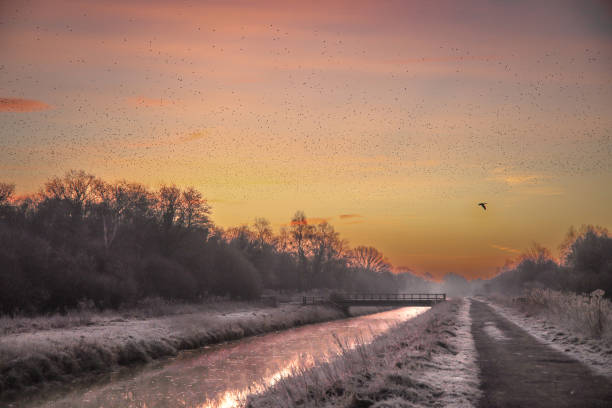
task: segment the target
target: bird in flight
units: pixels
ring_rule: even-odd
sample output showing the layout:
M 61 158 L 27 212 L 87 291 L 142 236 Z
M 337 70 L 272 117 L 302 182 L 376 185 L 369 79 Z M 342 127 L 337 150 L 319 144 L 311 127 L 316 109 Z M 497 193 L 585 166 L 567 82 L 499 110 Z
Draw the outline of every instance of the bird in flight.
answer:
M 486 209 L 486 204 L 488 203 L 484 202 L 480 202 L 479 204 L 478 202 L 478 206 L 481 206 L 485 211 Z

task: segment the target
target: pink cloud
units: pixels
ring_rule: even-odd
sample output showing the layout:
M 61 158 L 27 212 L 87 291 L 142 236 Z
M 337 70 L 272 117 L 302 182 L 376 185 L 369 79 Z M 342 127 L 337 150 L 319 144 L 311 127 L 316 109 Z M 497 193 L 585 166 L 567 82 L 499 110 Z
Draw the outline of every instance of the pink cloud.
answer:
M 494 244 L 490 244 L 490 247 L 506 252 L 515 254 L 519 254 L 521 251 L 517 249 L 509 247 Z
M 363 218 L 363 216 L 359 214 L 342 214 L 338 216 L 340 217 L 338 218 L 343 219 L 359 218 Z
M 45 103 L 40 101 L 27 99 L 17 98 L 0 98 L 0 112 L 30 112 L 51 109 L 51 106 Z

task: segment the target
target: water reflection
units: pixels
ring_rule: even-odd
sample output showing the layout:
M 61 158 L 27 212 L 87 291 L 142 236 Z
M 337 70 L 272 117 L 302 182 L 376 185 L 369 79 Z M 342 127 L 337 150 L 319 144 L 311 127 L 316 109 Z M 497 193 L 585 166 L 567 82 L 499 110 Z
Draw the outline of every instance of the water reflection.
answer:
M 181 353 L 176 357 L 161 363 L 154 363 L 137 372 L 85 390 L 76 390 L 61 398 L 33 405 L 43 407 L 136 407 L 140 408 L 175 407 L 227 408 L 235 406 L 242 397 L 250 392 L 273 384 L 284 376 L 289 375 L 294 368 L 304 367 L 335 353 L 338 349 L 334 335 L 346 341 L 349 346 L 354 344 L 354 339 L 358 337 L 365 342 L 371 341 L 372 337 L 385 331 L 392 325 L 420 314 L 428 308 L 403 308 L 377 314 L 306 326 Z

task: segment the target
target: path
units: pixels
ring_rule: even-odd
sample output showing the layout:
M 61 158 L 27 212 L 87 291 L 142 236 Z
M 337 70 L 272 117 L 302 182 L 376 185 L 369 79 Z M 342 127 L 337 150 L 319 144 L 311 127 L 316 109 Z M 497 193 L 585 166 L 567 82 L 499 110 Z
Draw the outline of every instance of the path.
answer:
M 536 408 L 555 407 L 612 407 L 612 383 L 604 377 L 595 374 L 582 364 L 555 350 L 539 342 L 519 327 L 497 314 L 487 304 L 477 301 L 472 301 L 471 312 L 473 337 L 478 355 L 478 362 L 481 372 L 483 396 L 479 406 L 483 408 L 512 407 L 525 407 Z

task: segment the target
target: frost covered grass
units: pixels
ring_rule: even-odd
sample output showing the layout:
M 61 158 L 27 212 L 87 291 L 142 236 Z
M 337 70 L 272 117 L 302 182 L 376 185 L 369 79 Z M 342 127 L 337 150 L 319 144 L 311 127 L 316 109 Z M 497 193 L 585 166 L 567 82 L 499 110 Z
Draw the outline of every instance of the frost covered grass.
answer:
M 87 373 L 100 373 L 112 370 L 119 366 L 149 361 L 156 358 L 174 355 L 180 350 L 197 348 L 206 345 L 271 331 L 284 329 L 302 324 L 318 322 L 345 317 L 340 310 L 321 306 L 284 305 L 274 308 L 255 303 L 223 302 L 213 305 L 201 304 L 183 305 L 159 304 L 144 306 L 138 309 L 97 314 L 84 311 L 76 312 L 72 315 L 31 318 L 3 319 L 0 340 L 0 400 L 30 389 L 41 388 L 53 383 L 70 381 Z
M 569 322 L 576 330 L 584 332 L 595 338 L 605 338 L 612 341 L 612 303 L 610 300 L 603 298 L 604 291 L 600 289 L 594 291 L 588 295 L 572 293 L 563 293 L 547 289 L 534 289 L 529 294 L 529 303 L 540 305 L 546 315 L 558 322 Z
M 565 353 L 582 362 L 598 373 L 612 379 L 612 302 L 602 297 L 602 291 L 597 291 L 589 295 L 559 292 L 546 289 L 533 290 L 518 298 L 507 297 L 499 295 L 493 296 L 488 299 L 488 303 L 499 313 L 528 332 L 534 337 L 560 351 Z
M 33 316 L 22 315 L 10 316 L 4 315 L 0 316 L 0 335 L 23 333 L 45 330 L 71 328 L 82 326 L 89 326 L 104 325 L 124 320 L 145 319 L 155 317 L 199 313 L 217 314 L 254 309 L 259 309 L 257 303 L 252 302 L 232 301 L 224 299 L 210 299 L 199 303 L 170 301 L 162 298 L 155 297 L 142 299 L 135 306 L 122 308 L 117 310 L 107 309 L 101 311 L 95 308 L 92 301 L 84 301 L 80 302 L 77 309 L 70 310 L 65 313 L 56 313 Z
M 602 338 L 612 342 L 612 302 L 604 297 L 604 290 L 597 290 L 589 294 L 580 294 L 568 292 L 561 292 L 548 289 L 533 289 L 520 298 L 513 298 L 497 297 L 496 299 L 509 306 L 513 306 L 524 313 L 545 317 L 552 322 L 563 325 L 577 334 L 594 338 Z
M 324 362 L 320 362 L 311 368 L 294 368 L 288 376 L 280 378 L 264 391 L 247 397 L 246 404 L 250 408 L 273 407 L 346 406 L 351 407 L 407 407 L 456 406 L 467 407 L 474 406 L 480 396 L 476 355 L 470 329 L 469 312 L 469 302 L 456 300 L 437 305 L 427 312 L 393 328 L 367 345 L 358 342 L 355 346 L 349 347 L 353 342 L 338 340 L 339 355 Z

